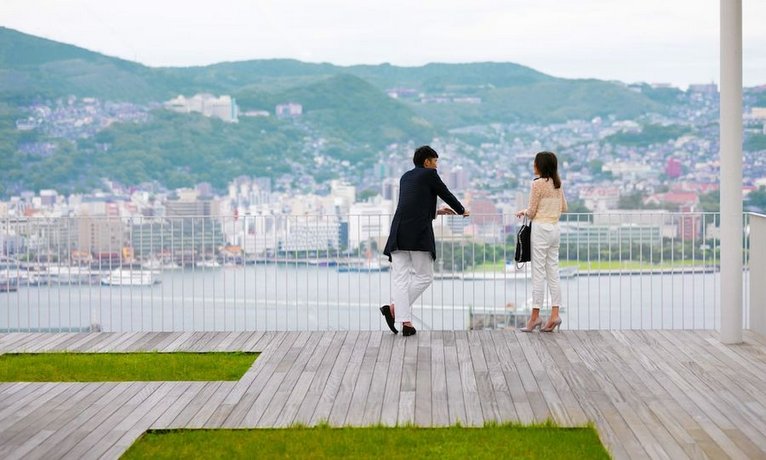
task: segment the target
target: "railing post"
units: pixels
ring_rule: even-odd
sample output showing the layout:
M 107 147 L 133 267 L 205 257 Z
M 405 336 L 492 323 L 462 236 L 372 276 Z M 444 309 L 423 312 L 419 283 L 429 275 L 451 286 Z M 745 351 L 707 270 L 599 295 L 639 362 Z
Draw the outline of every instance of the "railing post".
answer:
M 742 122 L 742 0 L 720 0 L 720 150 L 721 190 L 720 198 L 721 220 L 721 287 L 720 291 L 721 325 L 720 337 L 722 342 L 728 344 L 740 343 L 742 338 L 743 280 L 742 272 L 743 266 L 742 182 L 742 145 L 743 141 Z
M 766 279 L 766 215 L 750 214 L 749 237 L 750 242 L 749 263 L 749 304 L 750 318 L 749 329 L 762 335 L 766 336 L 766 284 L 758 281 Z

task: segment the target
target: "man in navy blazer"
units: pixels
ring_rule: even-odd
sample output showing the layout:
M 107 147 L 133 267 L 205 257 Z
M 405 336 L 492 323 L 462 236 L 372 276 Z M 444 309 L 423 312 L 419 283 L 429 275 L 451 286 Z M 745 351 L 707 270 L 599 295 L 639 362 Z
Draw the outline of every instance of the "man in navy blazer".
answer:
M 417 333 L 411 322 L 411 306 L 423 292 L 433 282 L 433 262 L 436 258 L 435 241 L 432 222 L 438 215 L 453 215 L 458 214 L 468 217 L 469 213 L 448 189 L 437 173 L 438 153 L 429 146 L 421 146 L 415 150 L 413 161 L 415 168 L 406 172 L 400 180 L 400 191 L 398 205 L 393 218 L 389 237 L 384 252 L 392 263 L 393 288 L 391 305 L 385 305 L 380 309 L 392 331 L 398 333 L 394 321 L 403 323 L 403 335 L 408 336 Z M 450 207 L 443 207 L 437 210 L 437 197 L 441 198 Z

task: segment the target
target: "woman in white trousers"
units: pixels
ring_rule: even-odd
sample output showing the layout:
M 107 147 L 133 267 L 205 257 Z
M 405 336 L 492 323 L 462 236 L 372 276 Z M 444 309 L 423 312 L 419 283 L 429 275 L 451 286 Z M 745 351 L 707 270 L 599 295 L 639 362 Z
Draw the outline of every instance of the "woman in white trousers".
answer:
M 545 151 L 537 153 L 534 160 L 533 169 L 536 177 L 532 183 L 528 207 L 515 213 L 517 217 L 526 216 L 532 220 L 531 243 L 531 258 L 533 307 L 531 316 L 526 326 L 520 331 L 531 332 L 538 328 L 543 332 L 551 332 L 560 327 L 562 321 L 559 315 L 559 308 L 561 304 L 561 293 L 559 271 L 560 228 L 559 221 L 561 213 L 567 211 L 567 205 L 558 171 L 556 154 Z M 543 301 L 546 280 L 550 292 L 552 313 L 545 326 L 539 314 Z

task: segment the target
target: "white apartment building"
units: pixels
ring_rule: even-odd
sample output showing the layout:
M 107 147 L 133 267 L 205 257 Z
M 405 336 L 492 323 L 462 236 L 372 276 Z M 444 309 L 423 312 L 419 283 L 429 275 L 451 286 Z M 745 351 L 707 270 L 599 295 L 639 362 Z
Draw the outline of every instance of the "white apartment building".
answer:
M 163 105 L 167 109 L 182 113 L 198 112 L 208 117 L 215 117 L 223 120 L 227 122 L 238 122 L 238 110 L 235 99 L 228 95 L 223 95 L 219 97 L 206 93 L 201 93 L 188 98 L 182 95 L 168 101 Z
M 393 201 L 380 199 L 373 202 L 356 203 L 350 207 L 349 214 L 349 228 L 348 243 L 349 249 L 355 249 L 359 247 L 362 242 L 375 241 L 381 253 L 390 232 L 391 221 L 393 216 Z

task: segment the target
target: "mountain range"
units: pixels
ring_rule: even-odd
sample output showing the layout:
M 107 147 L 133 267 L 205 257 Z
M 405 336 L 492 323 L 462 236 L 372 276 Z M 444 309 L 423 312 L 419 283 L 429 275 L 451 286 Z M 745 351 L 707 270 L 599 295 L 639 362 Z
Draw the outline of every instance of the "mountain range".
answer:
M 291 160 L 304 161 L 310 154 L 300 143 L 307 133 L 327 140 L 332 154 L 343 160 L 357 160 L 392 143 L 412 142 L 423 143 L 459 127 L 497 123 L 524 122 L 540 124 L 608 116 L 625 119 L 668 110 L 679 90 L 651 88 L 646 84 L 639 93 L 620 83 L 593 79 L 561 79 L 515 63 L 430 64 L 418 67 L 400 67 L 387 64 L 346 66 L 308 63 L 288 59 L 229 62 L 197 67 L 151 67 L 0 27 L 0 167 L 6 192 L 26 187 L 65 188 L 99 174 L 113 174 L 130 183 L 168 179 L 167 167 L 178 173 L 173 184 L 206 180 L 220 186 L 232 178 L 225 175 L 239 172 L 253 175 L 264 174 L 265 165 Z M 98 135 L 110 142 L 109 152 L 93 162 L 93 138 L 58 149 L 56 155 L 69 155 L 68 160 L 57 162 L 58 175 L 49 174 L 50 158 L 26 158 L 18 152 L 20 143 L 48 141 L 39 133 L 17 133 L 12 121 L 24 116 L 23 107 L 71 95 L 147 105 L 168 100 L 180 94 L 188 96 L 201 92 L 233 95 L 242 111 L 261 110 L 273 112 L 276 104 L 292 100 L 304 106 L 300 127 L 281 120 L 242 120 L 238 125 L 222 128 L 222 123 L 189 115 L 157 114 L 147 126 L 113 126 Z M 386 91 L 397 88 L 432 98 L 434 103 L 424 103 L 420 97 L 391 98 Z M 38 162 L 43 171 L 30 176 L 26 164 Z M 209 164 L 219 164 L 226 173 L 216 176 L 210 172 Z M 147 163 L 146 152 L 152 152 L 162 160 Z M 183 142 L 173 143 L 173 137 L 185 136 Z M 203 152 L 214 137 L 216 146 Z M 210 133 L 226 130 L 224 137 Z M 287 169 L 272 167 L 267 173 Z M 263 135 L 254 137 L 253 129 Z

